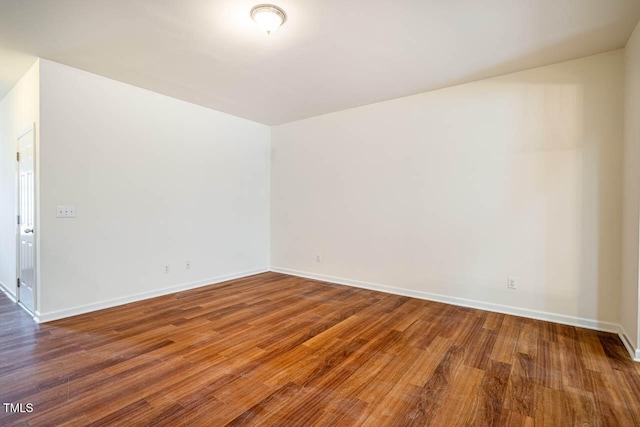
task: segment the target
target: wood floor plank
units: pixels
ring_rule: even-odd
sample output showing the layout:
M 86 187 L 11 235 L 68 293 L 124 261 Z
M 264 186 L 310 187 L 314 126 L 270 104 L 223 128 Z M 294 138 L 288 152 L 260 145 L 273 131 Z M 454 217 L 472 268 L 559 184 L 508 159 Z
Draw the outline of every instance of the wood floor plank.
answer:
M 505 317 L 505 315 L 500 313 L 488 312 L 485 320 L 483 324 L 483 328 L 497 332 L 500 330 Z
M 241 414 L 228 423 L 229 426 L 263 425 L 267 425 L 266 420 L 269 415 L 279 413 L 279 409 L 287 402 L 293 401 L 300 391 L 301 385 L 290 382 L 281 387 L 259 402 L 248 408 Z
M 583 389 L 566 388 L 567 401 L 567 405 L 570 412 L 570 425 L 585 426 L 592 426 L 601 424 L 597 422 L 596 411 L 596 404 L 592 393 L 581 390 Z
M 452 341 L 446 338 L 436 337 L 427 349 L 422 349 L 406 350 L 398 354 L 410 354 L 413 352 L 417 353 L 415 360 L 410 369 L 411 374 L 408 378 L 411 384 L 423 387 L 431 377 L 442 359 L 443 355 L 445 355 L 452 345 Z
M 612 377 L 613 377 L 609 384 L 619 391 L 627 408 L 631 418 L 634 420 L 634 424 L 640 426 L 640 406 L 637 402 L 639 392 L 631 384 L 639 377 L 628 375 L 625 371 L 619 370 L 615 370 Z
M 540 326 L 534 320 L 528 319 L 523 319 L 520 324 L 518 339 L 516 347 L 517 352 L 527 354 L 534 357 L 536 356 L 536 352 L 538 348 L 538 343 L 540 340 L 540 330 L 535 326 Z
M 398 382 L 387 396 L 387 401 L 395 401 L 394 405 L 397 409 L 391 418 L 384 408 L 375 413 L 372 418 L 385 424 L 385 420 L 392 419 L 400 425 L 428 425 L 429 421 L 436 415 L 443 404 L 451 386 L 459 374 L 458 370 L 464 359 L 464 348 L 454 345 L 447 350 L 429 379 L 421 388 L 409 387 Z
M 434 419 L 430 419 L 428 425 L 441 427 L 473 425 L 476 414 L 480 411 L 481 397 L 481 386 L 485 373 L 483 370 L 478 369 L 465 365 L 461 365 L 456 381 L 453 382 L 443 403 L 438 413 L 431 414 Z M 459 414 L 454 417 L 450 414 Z
M 546 387 L 561 390 L 563 386 L 563 373 L 561 363 L 560 347 L 558 343 L 550 342 L 543 340 L 539 340 L 536 352 L 537 356 L 532 356 L 535 363 L 534 376 L 535 382 Z
M 548 427 L 554 427 L 560 425 L 570 425 L 570 414 L 567 408 L 567 396 L 560 390 L 545 387 L 540 385 L 535 385 L 535 403 L 534 414 L 535 426 Z
M 505 316 L 497 332 L 496 341 L 491 353 L 491 359 L 497 361 L 507 363 L 512 363 L 514 355 L 518 353 L 516 349 L 520 332 L 519 327 L 521 323 L 521 319 L 510 316 Z
M 508 385 L 511 369 L 511 365 L 501 362 L 491 361 L 488 369 L 485 373 L 483 380 L 480 386 L 481 390 L 481 398 L 479 406 L 479 410 L 475 411 L 474 424 L 478 425 L 493 426 L 500 426 L 505 407 L 505 396 Z
M 274 273 L 265 273 L 39 325 L 0 294 L 0 401 L 33 405 L 33 412 L 13 412 L 0 407 L 0 426 L 98 425 L 237 426 L 294 425 L 317 426 L 455 426 L 459 425 L 550 426 L 567 425 L 640 426 L 640 367 L 630 359 L 617 335 L 305 279 Z
M 590 371 L 589 373 L 592 383 L 593 393 L 598 416 L 601 421 L 603 426 L 626 426 L 637 425 L 640 420 L 634 420 L 634 414 L 628 410 L 624 395 L 620 389 L 615 383 L 616 380 L 613 374 L 605 374 L 598 372 Z
M 535 368 L 533 358 L 527 354 L 522 353 L 518 353 L 515 357 L 514 363 L 512 367 L 506 398 L 506 408 L 512 413 L 520 414 L 526 417 L 533 417 L 534 401 L 535 390 L 534 387 L 534 376 Z
M 612 373 L 611 365 L 608 363 L 606 355 L 597 336 L 591 331 L 581 328 L 576 328 L 577 335 L 576 338 L 581 350 L 581 358 L 584 364 L 585 369 L 595 372 L 599 372 L 608 374 Z

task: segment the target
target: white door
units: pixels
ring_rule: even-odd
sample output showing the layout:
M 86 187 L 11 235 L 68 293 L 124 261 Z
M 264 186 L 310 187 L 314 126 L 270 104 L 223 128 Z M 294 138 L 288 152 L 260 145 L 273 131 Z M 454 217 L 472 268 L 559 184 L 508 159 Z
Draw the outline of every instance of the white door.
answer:
M 35 181 L 34 177 L 35 127 L 31 128 L 18 138 L 18 211 L 18 258 L 17 262 L 18 282 L 17 296 L 19 303 L 31 313 L 35 313 L 35 266 L 34 225 Z

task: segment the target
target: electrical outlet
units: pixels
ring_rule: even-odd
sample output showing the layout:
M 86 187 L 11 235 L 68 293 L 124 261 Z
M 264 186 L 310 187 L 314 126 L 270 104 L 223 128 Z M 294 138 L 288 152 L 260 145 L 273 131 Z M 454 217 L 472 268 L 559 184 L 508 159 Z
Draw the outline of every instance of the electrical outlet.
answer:
M 507 288 L 512 289 L 517 289 L 516 282 L 516 278 L 511 276 L 509 276 L 507 282 Z
M 186 261 L 185 264 L 185 269 L 187 269 L 187 270 L 191 269 L 191 265 L 190 261 Z
M 322 255 L 318 254 L 316 256 L 316 262 L 320 263 L 321 261 L 321 256 Z
M 166 274 L 170 273 L 170 265 L 168 264 L 167 263 L 164 267 L 164 273 Z

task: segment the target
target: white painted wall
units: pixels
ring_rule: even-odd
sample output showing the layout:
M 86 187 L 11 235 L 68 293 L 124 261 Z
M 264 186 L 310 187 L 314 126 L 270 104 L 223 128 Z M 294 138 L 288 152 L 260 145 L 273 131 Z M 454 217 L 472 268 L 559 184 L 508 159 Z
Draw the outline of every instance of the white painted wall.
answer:
M 271 257 L 272 268 L 366 285 L 375 284 L 425 295 L 437 295 L 602 322 L 621 323 L 638 348 L 638 250 L 640 131 L 636 118 L 640 109 L 640 33 L 637 27 L 625 51 L 618 51 L 305 120 L 272 128 Z M 41 59 L 0 103 L 0 251 L 0 282 L 15 293 L 15 135 L 33 121 L 44 138 L 41 148 L 41 268 L 40 319 L 47 320 L 269 268 L 269 127 L 244 120 Z M 57 204 L 76 205 L 77 219 L 55 219 Z M 506 290 L 506 276 L 517 277 L 518 290 Z M 625 111 L 623 163 L 622 105 Z M 166 263 L 172 264 L 170 274 L 162 273 Z M 192 270 L 185 270 L 184 261 L 191 260 Z M 624 178 L 624 222 L 621 203 Z
M 45 60 L 41 60 L 41 268 L 41 293 L 40 320 L 46 320 L 235 276 L 269 269 L 269 127 Z M 56 205 L 75 205 L 76 219 L 55 218 Z M 171 264 L 170 274 L 164 274 L 164 264 Z M 191 261 L 191 270 L 184 269 L 186 260 Z
M 600 322 L 619 323 L 621 234 L 623 51 L 616 51 L 282 125 L 272 128 L 271 252 L 273 269 L 367 286 L 380 285 L 427 296 L 436 294 L 461 301 L 555 314 L 567 319 L 587 319 L 586 325 L 598 326 Z M 509 275 L 517 277 L 518 290 L 507 290 L 506 283 Z
M 0 102 L 0 285 L 15 298 L 16 292 L 16 217 L 17 213 L 16 198 L 16 178 L 17 166 L 16 161 L 17 137 L 33 123 L 36 123 L 36 145 L 38 140 L 39 130 L 39 68 L 37 60 L 27 72 L 4 98 Z
M 639 259 L 640 185 L 640 22 L 625 47 L 625 88 L 624 111 L 624 176 L 623 193 L 624 197 L 623 222 L 622 282 L 621 297 L 621 323 L 637 352 L 636 357 L 640 357 L 639 317 L 638 308 L 639 304 L 638 295 L 639 279 L 638 275 Z

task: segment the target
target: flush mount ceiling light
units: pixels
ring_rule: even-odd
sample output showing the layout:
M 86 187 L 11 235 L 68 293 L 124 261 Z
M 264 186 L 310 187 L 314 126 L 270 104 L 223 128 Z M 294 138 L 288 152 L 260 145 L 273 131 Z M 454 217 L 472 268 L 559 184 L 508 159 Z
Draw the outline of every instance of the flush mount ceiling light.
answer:
M 285 23 L 286 19 L 286 15 L 284 11 L 275 5 L 265 4 L 261 4 L 251 8 L 250 16 L 260 29 L 264 31 L 268 34 L 275 32 L 279 27 Z

